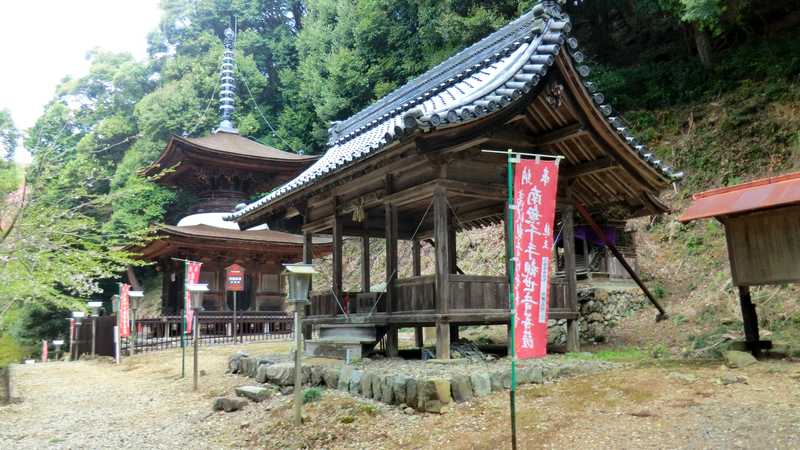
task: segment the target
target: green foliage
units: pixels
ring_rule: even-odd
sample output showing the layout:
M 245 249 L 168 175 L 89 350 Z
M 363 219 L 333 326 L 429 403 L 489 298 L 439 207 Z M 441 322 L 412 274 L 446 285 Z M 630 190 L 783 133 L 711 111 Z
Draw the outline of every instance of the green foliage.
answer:
M 6 160 L 12 160 L 15 152 L 20 135 L 19 131 L 15 126 L 10 113 L 7 109 L 2 109 L 0 112 L 0 152 Z
M 25 355 L 25 351 L 10 335 L 4 334 L 0 334 L 0 367 L 4 367 L 12 363 L 17 363 L 21 361 Z
M 320 388 L 312 387 L 313 388 L 308 388 L 303 391 L 303 403 L 305 404 L 313 402 L 318 401 L 322 398 L 322 391 Z

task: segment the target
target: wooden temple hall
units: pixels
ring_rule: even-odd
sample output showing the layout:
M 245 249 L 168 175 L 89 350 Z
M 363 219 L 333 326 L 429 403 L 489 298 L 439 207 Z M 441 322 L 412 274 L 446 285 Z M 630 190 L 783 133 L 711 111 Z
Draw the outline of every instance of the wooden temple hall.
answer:
M 449 359 L 451 336 L 457 336 L 459 325 L 508 324 L 509 314 L 507 277 L 461 272 L 454 248 L 460 231 L 505 223 L 507 157 L 482 150 L 533 152 L 565 156 L 560 172 L 556 226 L 563 243 L 564 275 L 551 286 L 550 319 L 568 319 L 571 350 L 577 349 L 576 250 L 575 246 L 576 208 L 585 207 L 599 225 L 666 211 L 656 196 L 678 176 L 640 145 L 591 81 L 576 40 L 570 37 L 570 20 L 555 1 L 544 1 L 524 15 L 349 118 L 331 125 L 327 152 L 303 172 L 268 195 L 227 217 L 244 229 L 266 223 L 273 229 L 302 234 L 305 245 L 304 260 L 312 263 L 311 242 L 315 235 L 333 236 L 332 285 L 314 287 L 307 320 L 319 333 L 320 340 L 350 326 L 375 328 L 374 339 L 384 336 L 388 353 L 397 354 L 399 327 L 415 327 L 420 342 L 420 327 L 436 327 L 436 357 Z M 362 239 L 362 288 L 354 292 L 342 292 L 343 265 L 342 242 L 346 237 Z M 384 238 L 386 247 L 385 279 L 369 280 L 369 238 Z M 407 278 L 398 277 L 398 241 L 411 240 L 413 275 Z M 421 274 L 420 247 L 424 240 L 435 245 L 435 272 Z M 370 285 L 385 282 L 385 292 L 371 292 Z
M 249 199 L 289 181 L 318 160 L 319 156 L 306 156 L 278 150 L 240 135 L 233 123 L 235 81 L 234 77 L 233 32 L 226 29 L 226 48 L 222 63 L 220 97 L 221 123 L 209 136 L 195 138 L 173 136 L 158 159 L 143 174 L 154 178 L 156 183 L 188 193 L 194 200 L 187 213 L 177 224 L 160 226 L 157 238 L 136 251 L 145 259 L 153 262 L 162 275 L 162 311 L 168 314 L 177 314 L 182 307 L 184 280 L 184 259 L 203 262 L 199 282 L 208 284 L 210 290 L 204 297 L 204 310 L 209 311 L 230 311 L 233 306 L 233 293 L 225 291 L 225 268 L 235 263 L 245 268 L 244 292 L 239 293 L 237 301 L 239 311 L 281 311 L 285 309 L 285 291 L 281 275 L 282 264 L 301 261 L 303 252 L 303 236 L 270 230 L 265 224 L 241 231 L 237 225 L 222 219 Z M 329 239 L 317 239 L 315 250 L 329 253 Z M 132 285 L 138 285 L 133 271 L 129 270 Z

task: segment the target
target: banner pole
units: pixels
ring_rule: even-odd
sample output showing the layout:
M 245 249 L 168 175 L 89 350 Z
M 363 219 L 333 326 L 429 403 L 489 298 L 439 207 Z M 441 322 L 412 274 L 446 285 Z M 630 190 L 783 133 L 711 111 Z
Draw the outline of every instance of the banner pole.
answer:
M 516 357 L 514 345 L 515 327 L 514 280 L 515 265 L 514 256 L 514 194 L 513 190 L 514 186 L 514 177 L 513 154 L 509 148 L 507 157 L 508 161 L 507 173 L 508 209 L 507 225 L 509 238 L 506 243 L 506 255 L 509 269 L 508 274 L 509 325 L 508 338 L 508 351 L 511 358 L 511 387 L 509 395 L 510 407 L 512 450 L 517 450 L 516 415 L 515 395 L 516 391 Z
M 186 308 L 187 282 L 186 282 L 188 275 L 188 261 L 184 259 L 184 282 L 183 295 L 181 301 L 183 306 L 181 316 L 181 350 L 182 354 L 181 363 L 181 378 L 185 378 L 185 364 L 186 352 L 185 345 L 186 323 Z

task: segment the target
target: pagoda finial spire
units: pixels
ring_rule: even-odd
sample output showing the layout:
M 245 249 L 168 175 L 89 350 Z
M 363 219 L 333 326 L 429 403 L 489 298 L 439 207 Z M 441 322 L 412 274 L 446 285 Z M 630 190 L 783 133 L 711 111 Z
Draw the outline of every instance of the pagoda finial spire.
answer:
M 220 78 L 221 83 L 219 96 L 220 102 L 221 121 L 218 129 L 214 132 L 239 133 L 232 122 L 234 109 L 235 93 L 236 88 L 234 74 L 235 68 L 234 49 L 235 33 L 231 28 L 227 28 L 224 33 L 224 50 L 221 67 Z

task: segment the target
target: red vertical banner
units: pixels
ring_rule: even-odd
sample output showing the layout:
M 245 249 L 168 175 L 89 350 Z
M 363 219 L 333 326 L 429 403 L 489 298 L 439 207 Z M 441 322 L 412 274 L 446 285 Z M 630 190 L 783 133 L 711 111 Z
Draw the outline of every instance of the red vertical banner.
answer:
M 202 263 L 193 261 L 187 261 L 186 268 L 186 276 L 185 280 L 186 284 L 185 291 L 185 305 L 184 305 L 186 321 L 186 334 L 192 334 L 193 315 L 193 311 L 191 307 L 191 296 L 187 286 L 190 284 L 198 284 Z
M 516 354 L 519 359 L 542 357 L 546 355 L 548 313 L 550 289 L 550 263 L 552 254 L 553 234 L 558 174 L 558 163 L 553 160 L 522 160 L 517 164 L 514 182 L 514 253 L 515 261 L 514 286 L 515 312 L 514 341 Z
M 130 324 L 131 326 L 130 315 L 130 298 L 129 294 L 131 286 L 128 284 L 124 283 L 120 284 L 119 305 L 119 337 L 130 337 L 131 331 Z
M 46 340 L 42 340 L 42 355 L 41 359 L 44 363 L 48 362 L 48 345 Z
M 70 318 L 70 342 L 74 342 L 75 338 L 75 331 L 76 325 L 75 320 L 74 318 Z

